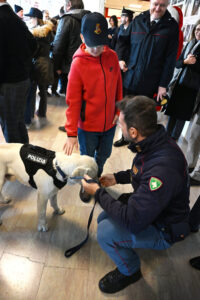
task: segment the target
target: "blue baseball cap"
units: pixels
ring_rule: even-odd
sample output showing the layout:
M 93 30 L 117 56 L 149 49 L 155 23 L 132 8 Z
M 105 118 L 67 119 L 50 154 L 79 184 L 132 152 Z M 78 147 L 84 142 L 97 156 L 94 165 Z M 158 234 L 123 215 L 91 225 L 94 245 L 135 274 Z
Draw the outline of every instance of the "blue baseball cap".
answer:
M 105 18 L 102 14 L 95 12 L 94 13 L 90 13 L 85 15 L 82 20 L 81 28 L 81 32 L 83 36 L 84 37 L 85 43 L 88 47 L 94 47 L 108 44 L 108 24 Z

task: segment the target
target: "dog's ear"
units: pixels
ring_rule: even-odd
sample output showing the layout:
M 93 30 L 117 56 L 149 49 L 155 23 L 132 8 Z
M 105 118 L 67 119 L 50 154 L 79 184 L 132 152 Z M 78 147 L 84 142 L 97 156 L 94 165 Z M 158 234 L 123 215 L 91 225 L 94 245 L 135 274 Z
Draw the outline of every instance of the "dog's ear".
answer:
M 88 174 L 88 173 L 90 169 L 88 168 L 87 168 L 80 166 L 81 167 L 77 167 L 73 172 L 71 176 L 74 177 L 80 176 L 84 176 L 84 174 Z

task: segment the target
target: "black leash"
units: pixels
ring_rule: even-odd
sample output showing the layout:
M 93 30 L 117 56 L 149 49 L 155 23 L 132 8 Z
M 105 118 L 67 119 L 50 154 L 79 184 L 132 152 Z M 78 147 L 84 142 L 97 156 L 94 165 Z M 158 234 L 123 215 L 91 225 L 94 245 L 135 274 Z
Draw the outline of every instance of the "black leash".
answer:
M 70 257 L 75 253 L 88 241 L 89 235 L 89 230 L 92 220 L 94 211 L 97 201 L 96 199 L 95 202 L 91 212 L 89 216 L 87 227 L 87 233 L 86 237 L 82 242 L 75 246 L 65 251 L 65 257 L 69 258 Z M 72 178 L 75 179 L 85 179 L 87 183 L 97 183 L 97 181 L 92 179 L 86 180 L 83 176 L 82 178 L 78 177 L 80 178 Z

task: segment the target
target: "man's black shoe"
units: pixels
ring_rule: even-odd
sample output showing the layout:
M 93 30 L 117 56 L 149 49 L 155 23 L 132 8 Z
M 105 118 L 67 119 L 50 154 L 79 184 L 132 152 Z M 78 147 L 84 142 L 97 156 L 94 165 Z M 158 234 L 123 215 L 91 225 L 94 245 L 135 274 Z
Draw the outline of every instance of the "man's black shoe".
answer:
M 200 270 L 200 256 L 193 258 L 189 260 L 190 263 L 192 267 L 198 270 Z
M 190 186 L 200 186 L 200 181 L 196 180 L 191 177 L 190 178 Z
M 52 92 L 52 96 L 59 97 L 60 97 L 60 94 L 56 92 Z
M 65 127 L 66 126 L 60 126 L 57 128 L 61 131 L 66 132 Z
M 102 292 L 107 293 L 115 293 L 123 289 L 139 280 L 142 276 L 140 269 L 135 273 L 130 276 L 126 276 L 119 272 L 119 271 L 116 267 L 116 269 L 110 272 L 103 277 L 99 282 L 99 287 Z
M 82 186 L 81 187 L 79 194 L 80 198 L 84 203 L 88 203 L 91 199 L 91 195 L 85 192 Z
M 122 137 L 122 138 L 114 143 L 114 145 L 113 143 L 114 147 L 119 147 L 124 146 L 129 144 L 129 143 L 127 140 L 126 142 L 123 136 Z
M 189 173 L 192 173 L 194 169 L 195 168 L 190 167 L 192 168 L 189 168 Z

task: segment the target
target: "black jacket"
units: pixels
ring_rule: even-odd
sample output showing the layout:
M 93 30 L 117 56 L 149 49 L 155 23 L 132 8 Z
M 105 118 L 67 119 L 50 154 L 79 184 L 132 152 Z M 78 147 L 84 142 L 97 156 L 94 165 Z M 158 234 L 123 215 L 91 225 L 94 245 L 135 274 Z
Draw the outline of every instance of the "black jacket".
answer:
M 73 13 L 68 13 L 62 16 L 59 22 L 55 38 L 53 44 L 53 52 L 54 66 L 55 70 L 62 70 L 62 72 L 68 74 L 71 64 L 73 55 L 79 47 L 81 43 L 80 33 L 81 29 L 81 20 L 85 14 L 89 13 L 89 11 L 82 10 L 73 10 Z
M 28 79 L 29 75 L 31 64 L 32 57 L 36 49 L 37 44 L 33 36 L 29 31 L 27 27 L 23 21 L 13 12 L 12 8 L 8 5 L 0 6 L 0 70 L 0 83 L 14 83 L 22 81 Z
M 188 231 L 189 201 L 189 189 L 187 169 L 187 164 L 182 152 L 175 142 L 167 136 L 167 133 L 162 125 L 158 125 L 158 131 L 135 145 L 133 144 L 129 147 L 132 152 L 138 152 L 133 161 L 132 168 L 129 170 L 116 173 L 115 176 L 117 183 L 125 184 L 129 183 L 132 184 L 134 191 L 126 204 L 114 199 L 107 193 L 105 189 L 101 188 L 96 192 L 95 197 L 98 201 L 103 209 L 107 212 L 110 217 L 127 228 L 132 233 L 137 234 L 152 224 L 156 226 L 162 225 L 168 228 L 174 224 L 179 224 L 179 228 L 184 236 L 189 232 L 185 232 L 185 223 Z M 156 186 L 155 179 L 162 184 Z
M 190 120 L 193 114 L 197 110 L 196 106 L 196 102 L 198 91 L 197 89 L 187 87 L 183 85 L 180 85 L 179 80 L 184 69 L 186 67 L 190 69 L 196 73 L 191 72 L 191 77 L 195 76 L 194 81 L 197 75 L 200 83 L 200 44 L 193 53 L 196 57 L 196 63 L 192 65 L 184 65 L 183 61 L 191 51 L 190 50 L 188 54 L 188 49 L 192 50 L 191 45 L 195 46 L 194 41 L 196 40 L 191 40 L 193 41 L 188 42 L 184 48 L 183 51 L 176 64 L 176 69 L 174 73 L 174 76 L 171 83 L 172 87 L 171 88 L 172 90 L 165 114 L 174 117 L 181 120 Z
M 123 36 L 119 36 L 117 48 L 119 60 L 125 60 L 124 56 L 128 43 L 130 48 L 130 54 L 128 62 L 128 66 L 129 70 L 124 74 L 124 86 L 135 94 L 140 94 L 152 97 L 154 93 L 156 93 L 159 86 L 163 87 L 167 87 L 172 77 L 176 61 L 179 33 L 177 24 L 168 11 L 165 14 L 157 23 L 150 28 L 150 11 L 145 11 L 135 18 L 131 23 L 131 29 L 129 37 Z

